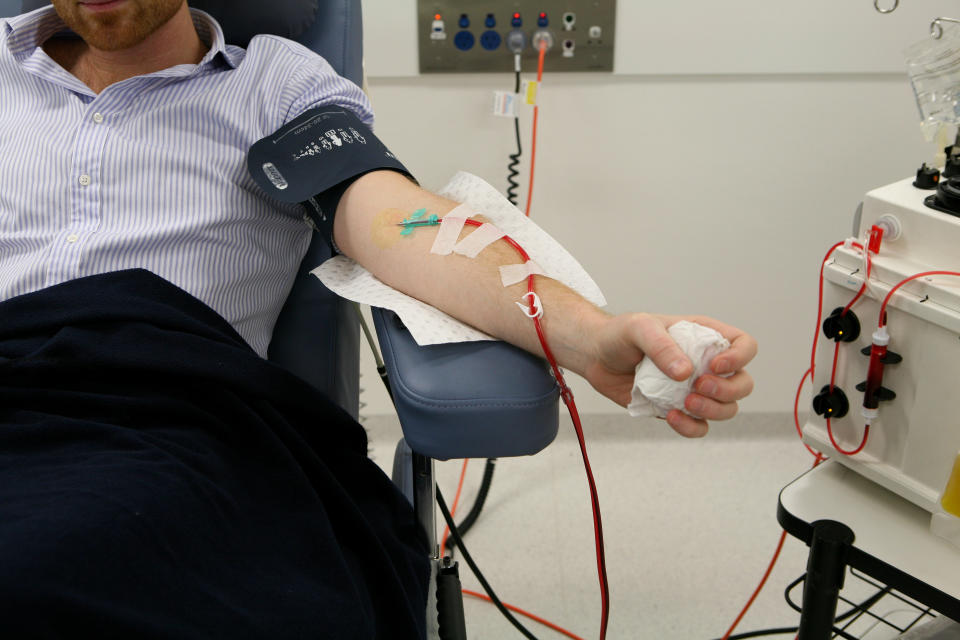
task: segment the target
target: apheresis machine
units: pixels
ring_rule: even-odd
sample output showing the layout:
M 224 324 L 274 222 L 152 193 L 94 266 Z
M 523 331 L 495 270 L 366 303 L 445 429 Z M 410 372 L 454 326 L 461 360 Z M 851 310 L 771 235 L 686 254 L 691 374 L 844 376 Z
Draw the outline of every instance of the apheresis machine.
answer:
M 943 173 L 924 167 L 913 177 L 868 192 L 856 222 L 856 238 L 833 247 L 822 268 L 822 316 L 815 350 L 813 413 L 803 429 L 804 442 L 932 513 L 935 531 L 960 545 L 960 341 L 960 165 L 949 161 Z M 960 150 L 950 159 L 960 163 Z

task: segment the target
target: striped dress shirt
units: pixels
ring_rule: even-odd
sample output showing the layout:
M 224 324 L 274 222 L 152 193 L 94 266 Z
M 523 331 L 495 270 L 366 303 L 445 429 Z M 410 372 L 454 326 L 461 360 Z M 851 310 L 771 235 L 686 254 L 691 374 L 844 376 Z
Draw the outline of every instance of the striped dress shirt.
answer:
M 146 268 L 187 291 L 221 314 L 262 357 L 266 354 L 273 327 L 311 237 L 300 207 L 272 201 L 255 185 L 246 168 L 246 152 L 252 144 L 312 107 L 331 105 L 346 107 L 372 126 L 372 110 L 361 89 L 336 74 L 322 58 L 295 42 L 269 35 L 256 36 L 246 49 L 226 45 L 220 26 L 207 14 L 193 9 L 192 16 L 199 35 L 211 48 L 199 64 L 178 66 L 115 83 L 97 94 L 51 59 L 41 48 L 43 41 L 67 29 L 51 6 L 0 22 L 0 301 L 82 276 L 129 268 Z

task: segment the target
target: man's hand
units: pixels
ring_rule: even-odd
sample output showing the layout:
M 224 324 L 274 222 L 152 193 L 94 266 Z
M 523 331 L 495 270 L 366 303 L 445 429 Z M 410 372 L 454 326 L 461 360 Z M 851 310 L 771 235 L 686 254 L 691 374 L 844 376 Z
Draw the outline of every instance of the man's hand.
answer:
M 667 414 L 667 423 L 682 436 L 701 437 L 707 433 L 709 420 L 724 420 L 732 418 L 737 412 L 737 403 L 753 390 L 753 379 L 743 369 L 757 353 L 757 343 L 752 337 L 740 330 L 710 318 L 699 316 L 668 316 L 637 313 L 609 317 L 596 335 L 595 358 L 584 367 L 583 375 L 599 392 L 624 407 L 630 403 L 636 365 L 645 357 L 652 358 L 658 368 L 672 378 L 679 381 L 687 379 L 693 373 L 693 365 L 667 332 L 668 327 L 681 320 L 688 320 L 715 329 L 731 343 L 731 347 L 716 357 L 710 365 L 711 373 L 703 375 L 694 382 L 693 392 L 685 399 L 685 409 L 704 418 L 698 420 L 676 409 Z

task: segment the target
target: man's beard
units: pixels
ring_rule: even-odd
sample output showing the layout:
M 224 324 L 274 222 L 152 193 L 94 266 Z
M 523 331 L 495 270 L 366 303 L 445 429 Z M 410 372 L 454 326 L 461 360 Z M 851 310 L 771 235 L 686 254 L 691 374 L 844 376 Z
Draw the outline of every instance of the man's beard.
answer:
M 171 19 L 180 8 L 185 0 L 128 0 L 122 5 L 113 10 L 100 12 L 88 11 L 79 6 L 76 0 L 52 0 L 54 6 L 61 19 L 91 47 L 102 50 L 113 51 L 129 48 L 140 43 Z

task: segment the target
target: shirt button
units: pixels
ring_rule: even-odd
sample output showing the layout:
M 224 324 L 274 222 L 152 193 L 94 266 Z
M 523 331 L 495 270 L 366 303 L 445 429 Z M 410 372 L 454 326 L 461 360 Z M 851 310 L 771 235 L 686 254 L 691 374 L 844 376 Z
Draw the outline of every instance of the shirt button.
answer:
M 79 181 L 80 185 L 84 186 L 88 186 L 91 182 L 91 179 L 89 175 L 85 174 L 84 174 L 79 177 Z
M 74 243 L 78 241 L 80 237 L 76 234 L 71 234 L 66 238 L 68 243 Z
M 92 118 L 95 123 L 99 124 L 103 122 L 104 118 L 102 114 L 98 112 L 93 114 Z

